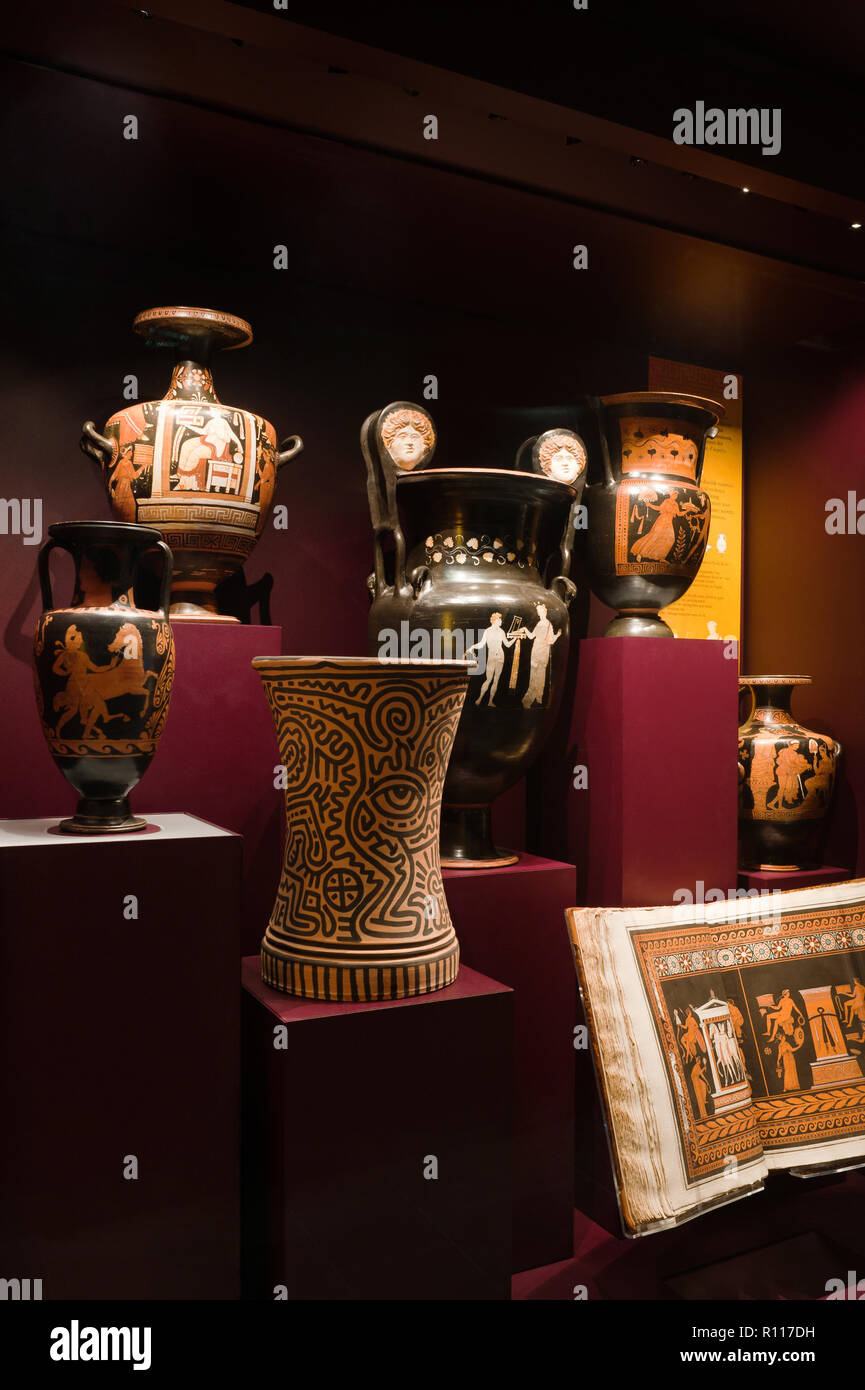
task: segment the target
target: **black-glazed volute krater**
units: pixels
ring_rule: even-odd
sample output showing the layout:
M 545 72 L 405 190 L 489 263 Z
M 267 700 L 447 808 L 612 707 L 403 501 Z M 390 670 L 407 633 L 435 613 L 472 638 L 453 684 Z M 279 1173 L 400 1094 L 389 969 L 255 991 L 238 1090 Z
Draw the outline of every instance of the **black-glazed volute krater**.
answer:
M 167 715 L 174 673 L 174 644 L 168 614 L 172 569 L 171 551 L 155 529 L 121 523 L 90 521 L 52 525 L 38 559 L 43 605 L 34 640 L 34 669 L 36 697 L 43 730 L 55 764 L 80 795 L 76 814 L 59 825 L 62 832 L 82 834 L 126 833 L 145 829 L 146 821 L 132 814 L 127 797 L 146 770 L 156 750 Z M 54 607 L 48 563 L 51 552 L 58 547 L 71 552 L 75 565 L 74 595 L 68 607 Z M 134 587 L 148 552 L 158 551 L 162 566 L 160 607 L 153 611 L 135 606 Z
M 517 854 L 496 848 L 491 835 L 491 803 L 526 772 L 540 751 L 555 721 L 565 677 L 569 637 L 568 606 L 576 590 L 568 577 L 574 521 L 585 474 L 585 454 L 579 437 L 567 430 L 548 431 L 523 445 L 519 458 L 529 460 L 533 470 L 484 468 L 428 468 L 435 445 L 435 430 L 428 413 L 412 403 L 397 402 L 368 417 L 361 434 L 376 542 L 375 569 L 368 582 L 373 600 L 368 635 L 370 653 L 386 656 L 471 659 L 475 662 L 446 777 L 441 819 L 441 862 L 445 867 L 482 868 L 517 862 Z M 390 533 L 395 543 L 388 556 L 380 541 Z

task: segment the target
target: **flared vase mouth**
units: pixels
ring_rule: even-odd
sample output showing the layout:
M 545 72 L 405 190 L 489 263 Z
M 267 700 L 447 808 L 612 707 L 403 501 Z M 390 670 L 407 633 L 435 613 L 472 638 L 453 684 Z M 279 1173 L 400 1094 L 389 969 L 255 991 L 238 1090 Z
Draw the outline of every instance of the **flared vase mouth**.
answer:
M 712 399 L 678 392 L 646 391 L 621 393 L 600 397 L 602 406 L 634 405 L 639 406 L 654 405 L 667 407 L 677 406 L 701 409 L 714 415 L 720 420 L 726 414 L 724 405 Z
M 577 493 L 574 485 L 550 478 L 543 474 L 508 468 L 449 467 L 441 468 L 420 469 L 400 475 L 398 479 L 400 487 L 409 483 L 438 478 L 453 481 L 465 478 L 475 480 L 487 477 L 527 480 L 527 482 L 540 487 L 551 495 L 558 491 L 559 495 L 575 499 Z
M 217 310 L 185 305 L 154 307 L 140 312 L 133 321 L 133 331 L 150 339 L 155 346 L 179 348 L 197 339 L 209 339 L 211 344 L 225 350 L 242 348 L 254 341 L 250 324 L 240 316 Z
M 149 547 L 162 540 L 162 532 L 156 528 L 130 523 L 101 520 L 82 520 L 53 523 L 48 528 L 48 534 L 57 541 L 91 538 L 106 543 L 116 540 L 121 541 L 137 540 Z
M 251 665 L 260 672 L 284 673 L 309 668 L 321 668 L 349 673 L 376 673 L 385 670 L 405 672 L 460 674 L 476 669 L 476 663 L 471 660 L 422 658 L 335 656 L 288 656 L 278 655 L 253 658 Z
M 760 675 L 752 676 L 739 676 L 739 689 L 746 689 L 752 687 L 764 687 L 775 688 L 808 685 L 812 683 L 812 677 L 805 675 Z

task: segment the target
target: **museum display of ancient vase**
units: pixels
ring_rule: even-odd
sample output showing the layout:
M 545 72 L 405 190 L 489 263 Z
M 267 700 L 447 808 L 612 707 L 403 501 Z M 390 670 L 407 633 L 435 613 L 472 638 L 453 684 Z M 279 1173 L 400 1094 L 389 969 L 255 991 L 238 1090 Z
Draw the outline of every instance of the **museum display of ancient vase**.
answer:
M 673 637 L 673 633 L 657 612 L 682 596 L 696 577 L 706 550 L 710 521 L 710 499 L 700 487 L 706 440 L 716 434 L 723 406 L 702 398 L 665 392 L 644 392 L 585 399 L 578 412 L 588 451 L 588 482 L 584 498 L 588 521 L 581 551 L 590 588 L 601 601 L 618 610 L 603 636 Z
M 744 676 L 738 684 L 751 693 L 753 709 L 739 731 L 739 764 L 744 771 L 739 787 L 739 861 L 742 868 L 780 871 L 813 868 L 819 864 L 821 834 L 832 799 L 841 747 L 832 737 L 800 726 L 789 711 L 793 687 L 811 684 L 810 676 Z
M 238 349 L 252 342 L 251 325 L 236 316 L 212 310 L 179 306 L 143 311 L 132 325 L 153 346 L 173 348 L 176 361 L 167 393 L 162 400 L 130 404 L 114 413 L 100 434 L 91 420 L 84 424 L 80 447 L 102 466 L 110 503 L 117 520 L 156 526 L 174 553 L 171 619 L 238 621 L 218 613 L 213 590 L 243 566 L 263 529 L 270 510 L 278 469 L 302 450 L 302 440 L 295 434 L 278 448 L 271 423 L 245 409 L 221 404 L 214 390 L 210 361 L 214 349 Z
M 143 830 L 147 822 L 131 813 L 128 797 L 146 770 L 156 750 L 168 711 L 174 672 L 174 643 L 167 612 L 173 563 L 170 550 L 156 529 L 103 521 L 52 524 L 38 560 L 43 606 L 34 641 L 34 672 L 37 703 L 45 737 L 56 765 L 81 797 L 75 815 L 59 824 L 61 831 L 89 835 Z M 48 558 L 56 547 L 70 552 L 75 564 L 74 594 L 70 605 L 54 608 Z M 154 550 L 161 555 L 161 602 L 155 611 L 136 606 L 134 588 Z
M 397 999 L 441 989 L 456 980 L 460 952 L 443 890 L 438 845 L 442 786 L 468 682 L 468 664 L 444 661 L 389 661 L 347 657 L 261 657 L 252 661 L 261 678 L 277 731 L 286 816 L 286 840 L 281 879 L 261 949 L 262 979 L 275 989 L 306 998 L 345 1002 Z
M 530 461 L 532 471 L 506 468 L 429 468 L 437 437 L 429 413 L 410 402 L 396 402 L 368 416 L 361 434 L 375 544 L 375 568 L 367 583 L 372 597 L 368 634 L 370 653 L 473 660 L 474 665 L 444 788 L 440 858 L 446 867 L 473 869 L 516 863 L 516 853 L 496 848 L 491 834 L 491 802 L 523 776 L 539 753 L 555 721 L 566 672 L 569 634 L 568 606 L 575 591 L 569 577 L 574 522 L 585 476 L 586 456 L 580 437 L 568 430 L 549 430 L 522 445 L 518 458 Z M 382 541 L 393 538 L 393 551 L 386 551 Z

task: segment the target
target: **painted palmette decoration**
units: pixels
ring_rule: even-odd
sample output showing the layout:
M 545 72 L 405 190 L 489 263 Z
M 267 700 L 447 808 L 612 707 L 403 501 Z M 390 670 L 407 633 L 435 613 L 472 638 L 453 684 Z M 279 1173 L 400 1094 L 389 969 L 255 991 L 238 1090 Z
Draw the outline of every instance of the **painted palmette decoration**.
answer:
M 286 845 L 281 879 L 261 951 L 263 981 L 275 989 L 307 998 L 344 1002 L 396 999 L 437 990 L 454 982 L 459 964 L 459 948 L 443 890 L 438 847 L 440 802 L 446 768 L 466 690 L 469 666 L 453 661 L 392 661 L 346 657 L 264 657 L 254 660 L 274 719 L 285 777 Z
M 748 720 L 739 728 L 739 762 L 742 769 L 739 793 L 739 855 L 741 868 L 784 871 L 817 867 L 824 823 L 833 795 L 842 746 L 831 737 L 800 726 L 789 711 L 793 687 L 811 684 L 810 676 L 743 676 L 739 686 L 752 694 L 753 708 Z
M 131 813 L 128 796 L 147 768 L 157 748 L 168 711 L 174 672 L 174 643 L 168 616 L 172 554 L 155 529 L 95 520 L 51 525 L 48 539 L 38 557 L 43 606 L 34 641 L 34 669 L 36 697 L 43 730 L 56 766 L 81 796 L 75 816 L 60 823 L 62 832 L 83 834 L 127 833 L 144 829 L 147 822 Z M 149 551 L 162 553 L 162 594 L 159 608 L 152 611 L 135 606 L 134 585 Z M 54 607 L 48 564 L 51 551 L 58 547 L 70 552 L 75 562 L 74 596 L 68 607 Z
M 585 564 L 591 590 L 601 601 L 619 610 L 603 636 L 672 637 L 673 633 L 657 612 L 685 594 L 699 571 L 708 541 L 711 511 L 709 496 L 700 488 L 706 441 L 715 435 L 724 408 L 711 400 L 665 392 L 646 392 L 585 399 L 579 413 L 589 445 L 589 483 L 584 494 L 587 513 Z
M 480 868 L 517 862 L 518 855 L 495 847 L 491 832 L 491 801 L 518 780 L 536 758 L 555 720 L 567 664 L 568 606 L 576 590 L 569 577 L 575 520 L 585 477 L 586 455 L 582 439 L 571 430 L 549 430 L 521 445 L 516 468 L 431 468 L 437 435 L 430 414 L 414 403 L 399 401 L 369 415 L 360 433 L 374 536 L 374 570 L 367 581 L 372 600 L 368 636 L 370 652 L 375 655 L 473 660 L 474 665 L 443 792 L 441 862 L 448 867 Z
M 102 467 L 110 504 L 117 520 L 157 526 L 174 554 L 171 619 L 237 621 L 217 613 L 213 590 L 237 571 L 248 558 L 268 518 L 278 469 L 304 447 L 297 434 L 277 448 L 275 429 L 267 420 L 245 409 L 223 405 L 215 394 L 209 362 L 215 349 L 239 349 L 252 342 L 252 330 L 246 320 L 214 310 L 177 306 L 143 311 L 132 325 L 153 346 L 173 348 L 176 361 L 164 400 L 132 404 L 113 414 L 100 434 L 91 420 L 85 423 L 80 447 Z

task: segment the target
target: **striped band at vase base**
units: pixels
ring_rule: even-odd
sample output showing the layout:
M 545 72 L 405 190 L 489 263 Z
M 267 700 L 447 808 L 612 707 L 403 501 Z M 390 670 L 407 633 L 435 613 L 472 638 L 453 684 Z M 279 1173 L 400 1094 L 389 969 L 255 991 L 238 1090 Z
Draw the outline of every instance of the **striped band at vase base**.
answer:
M 446 949 L 431 957 L 410 961 L 341 964 L 270 949 L 265 940 L 261 950 L 262 980 L 274 990 L 312 1000 L 343 1003 L 395 1000 L 435 991 L 446 987 L 456 981 L 459 965 L 459 947 L 455 937 Z

